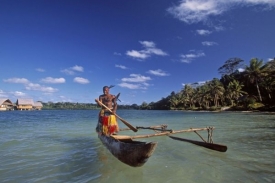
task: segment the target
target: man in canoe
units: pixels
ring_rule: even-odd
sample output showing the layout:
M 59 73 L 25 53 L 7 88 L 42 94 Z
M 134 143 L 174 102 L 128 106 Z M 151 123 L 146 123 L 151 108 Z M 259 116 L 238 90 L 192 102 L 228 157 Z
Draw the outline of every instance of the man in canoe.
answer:
M 99 101 L 109 108 L 110 110 L 108 110 L 104 107 L 98 103 L 101 107 L 98 118 L 98 123 L 96 129 L 96 130 L 98 133 L 102 133 L 105 135 L 110 135 L 118 132 L 119 130 L 118 123 L 117 125 L 116 117 L 113 113 L 116 113 L 117 107 L 117 100 L 116 96 L 109 93 L 110 88 L 114 87 L 113 86 L 107 87 L 109 86 L 104 86 L 103 89 L 103 94 L 99 96 Z M 110 112 L 111 109 L 112 113 Z

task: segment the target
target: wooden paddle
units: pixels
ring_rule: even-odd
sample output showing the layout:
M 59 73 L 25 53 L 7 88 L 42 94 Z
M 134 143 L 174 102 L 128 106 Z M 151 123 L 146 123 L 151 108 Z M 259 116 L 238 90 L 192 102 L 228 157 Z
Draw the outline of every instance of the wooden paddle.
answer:
M 227 150 L 227 146 L 218 144 L 203 142 L 192 140 L 176 137 L 168 135 L 171 138 L 175 140 L 183 141 L 187 142 L 200 146 L 210 149 L 215 150 L 221 152 L 226 152 Z
M 133 131 L 136 132 L 138 131 L 136 128 L 126 121 L 120 117 L 115 113 L 113 113 L 113 111 L 97 99 L 94 100 L 100 105 L 107 109 L 107 110 L 118 118 L 128 127 Z

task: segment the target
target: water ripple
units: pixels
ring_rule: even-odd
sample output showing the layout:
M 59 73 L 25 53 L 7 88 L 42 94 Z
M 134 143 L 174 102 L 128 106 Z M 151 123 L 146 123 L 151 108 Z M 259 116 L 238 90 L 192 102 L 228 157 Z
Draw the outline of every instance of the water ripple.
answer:
M 153 139 L 147 139 L 143 141 L 157 141 L 158 145 L 153 155 L 143 167 L 137 168 L 130 167 L 118 161 L 100 142 L 95 132 L 97 111 L 85 110 L 81 111 L 23 111 L 3 112 L 0 116 L 0 182 L 7 183 L 18 182 L 22 183 L 37 182 L 57 183 L 70 182 L 79 183 L 102 182 L 123 182 L 127 181 L 136 182 L 210 182 L 275 182 L 274 159 L 275 152 L 274 115 L 260 114 L 230 113 L 208 113 L 173 111 L 120 111 L 119 115 L 123 116 L 134 125 L 143 126 L 166 124 L 172 129 L 179 129 L 195 127 L 215 126 L 214 137 L 214 142 L 228 145 L 228 152 L 222 153 L 213 151 L 184 142 L 175 141 L 166 137 L 157 137 Z M 195 133 L 179 134 L 184 138 L 199 140 Z

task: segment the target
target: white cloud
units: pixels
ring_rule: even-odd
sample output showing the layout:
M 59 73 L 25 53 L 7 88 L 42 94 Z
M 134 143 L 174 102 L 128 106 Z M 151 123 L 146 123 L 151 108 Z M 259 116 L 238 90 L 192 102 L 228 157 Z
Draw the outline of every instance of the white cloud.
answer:
M 141 59 L 145 59 L 151 56 L 149 55 L 142 50 L 141 51 L 131 50 L 132 51 L 128 51 L 127 50 L 126 55 L 130 56 L 134 58 Z
M 211 31 L 207 30 L 196 30 L 196 32 L 200 35 L 208 35 L 212 33 Z
M 275 7 L 275 1 L 273 0 L 220 0 L 181 0 L 178 5 L 173 6 L 168 8 L 167 11 L 171 14 L 176 18 L 188 24 L 196 23 L 201 22 L 205 22 L 211 17 L 223 14 L 224 12 L 228 11 L 232 8 L 235 8 L 239 6 L 263 5 L 266 7 L 273 8 Z
M 125 82 L 118 84 L 119 86 L 123 88 L 134 89 L 148 89 L 140 84 L 138 84 L 124 83 Z
M 86 84 L 90 83 L 89 80 L 81 77 L 75 77 L 73 81 L 80 84 Z
M 156 69 L 158 70 L 149 70 L 147 73 L 158 76 L 167 76 L 171 74 L 169 74 L 164 71 L 160 69 Z
M 144 48 L 143 50 L 138 50 L 140 51 L 135 50 L 127 51 L 126 54 L 127 55 L 134 58 L 144 60 L 152 56 L 152 55 L 163 56 L 167 56 L 168 54 L 160 49 L 156 47 L 155 43 L 151 41 L 139 41 L 140 43 Z
M 64 69 L 60 71 L 68 75 L 74 75 L 75 73 L 75 72 L 69 69 Z
M 168 55 L 168 54 L 160 49 L 156 48 L 147 48 L 147 51 L 146 52 L 151 55 L 153 54 L 161 56 L 165 56 Z
M 14 91 L 16 92 L 12 92 L 10 93 L 17 97 L 22 97 L 26 96 L 26 93 L 25 93 L 18 91 Z
M 178 6 L 169 7 L 167 11 L 173 15 L 176 18 L 189 24 L 196 23 L 203 21 L 204 21 L 211 15 L 217 15 L 221 14 L 224 10 L 223 6 L 219 7 L 218 4 L 221 4 L 213 0 L 182 0 Z
M 223 31 L 224 29 L 224 27 L 219 25 L 220 26 L 214 26 L 215 31 L 220 32 L 218 31 Z
M 0 90 L 0 97 L 5 98 L 10 98 L 9 95 L 12 95 L 16 97 L 22 97 L 26 96 L 26 93 L 20 92 L 21 91 L 9 92 L 5 92 L 2 90 Z
M 75 65 L 75 66 L 65 69 L 64 69 L 60 71 L 68 75 L 74 75 L 76 70 L 78 72 L 83 72 L 84 70 L 85 69 L 81 66 Z
M 262 5 L 272 7 L 274 6 L 275 8 L 275 1 L 271 0 L 242 0 L 242 4 L 245 6 L 254 5 Z M 240 2 L 237 0 L 231 0 L 232 2 L 236 3 Z
M 191 50 L 190 53 L 187 54 L 183 54 L 179 56 L 181 57 L 180 61 L 184 63 L 189 63 L 193 61 L 194 59 L 205 56 L 205 53 L 201 52 L 202 51 L 197 51 Z
M 116 65 L 114 66 L 122 69 L 129 69 L 125 66 L 121 65 Z
M 123 54 L 116 52 L 114 52 L 114 55 L 121 56 Z
M 215 42 L 207 41 L 205 41 L 201 43 L 203 44 L 201 45 L 208 46 L 219 45 Z
M 36 71 L 41 72 L 45 72 L 45 70 L 40 68 L 37 68 Z
M 130 74 L 130 77 L 128 78 L 123 78 L 121 79 L 122 83 L 118 84 L 120 86 L 125 88 L 134 89 L 143 89 L 145 90 L 150 85 L 146 82 L 152 79 L 149 77 L 144 76 L 139 74 Z
M 3 98 L 7 98 L 8 97 L 7 93 L 2 90 L 0 90 L 0 97 Z
M 58 90 L 58 89 L 50 87 L 40 85 L 40 84 L 29 83 L 25 85 L 25 88 L 28 90 L 36 91 L 40 91 L 44 92 L 49 93 L 57 92 Z
M 148 47 L 154 48 L 155 47 L 155 43 L 151 41 L 138 41 L 146 48 L 150 48 Z
M 63 78 L 57 78 L 48 77 L 41 79 L 41 82 L 46 83 L 50 83 L 55 84 L 64 83 L 67 81 Z
M 4 79 L 3 81 L 8 83 L 12 83 L 25 84 L 29 83 L 28 79 L 24 78 L 11 78 L 9 79 Z
M 145 82 L 142 83 L 142 84 L 147 87 L 148 86 L 150 86 L 150 84 Z
M 38 91 L 47 92 L 51 93 L 59 91 L 58 90 L 58 89 L 50 87 L 40 85 L 40 84 L 31 83 L 30 81 L 24 78 L 12 78 L 4 80 L 4 82 L 20 84 L 24 84 L 25 85 L 25 89 L 27 90 Z M 21 94 L 19 93 L 18 93 L 19 95 Z
M 85 69 L 81 66 L 76 65 L 73 67 L 71 67 L 71 69 L 79 72 L 83 72 L 84 70 Z
M 145 82 L 151 80 L 151 79 L 152 78 L 148 77 L 138 74 L 130 74 L 130 78 L 122 78 L 121 80 L 124 82 L 142 82 L 140 83 Z

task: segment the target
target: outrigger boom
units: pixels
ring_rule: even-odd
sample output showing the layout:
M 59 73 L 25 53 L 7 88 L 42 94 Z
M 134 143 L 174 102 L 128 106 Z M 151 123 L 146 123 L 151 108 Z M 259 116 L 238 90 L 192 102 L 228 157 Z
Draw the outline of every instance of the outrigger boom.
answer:
M 152 128 L 150 127 L 146 127 L 148 128 L 143 128 L 141 129 L 146 129 L 159 130 L 164 131 L 166 132 L 154 133 L 156 134 L 140 135 L 129 136 L 125 135 L 113 135 L 113 137 L 119 140 L 124 139 L 130 139 L 147 138 L 151 137 L 162 136 L 172 134 L 187 132 L 192 132 L 199 131 L 208 130 L 208 128 L 191 128 L 187 130 L 176 130 L 178 131 L 170 130 L 165 130 L 164 128 L 164 130 Z
M 154 134 L 140 135 L 128 136 L 130 135 L 110 135 L 114 138 L 118 140 L 131 140 L 141 138 L 147 138 L 151 137 L 164 136 L 166 135 L 175 140 L 177 140 L 187 142 L 200 146 L 210 149 L 215 150 L 221 152 L 226 152 L 227 150 L 227 146 L 221 144 L 217 144 L 213 143 L 212 136 L 212 132 L 213 134 L 214 127 L 198 128 L 192 128 L 184 130 L 177 130 L 167 129 L 167 125 L 157 125 L 159 126 L 142 127 L 137 126 L 136 129 L 147 129 L 157 131 L 161 131 Z M 185 132 L 194 132 L 201 138 L 203 142 L 199 141 L 192 140 L 176 137 L 170 135 L 172 134 L 183 133 Z M 197 131 L 203 131 L 206 130 L 208 131 L 208 139 L 207 141 L 203 139 L 203 138 L 199 133 L 198 135 Z M 123 129 L 119 130 L 121 131 L 128 130 L 131 130 L 127 128 Z

